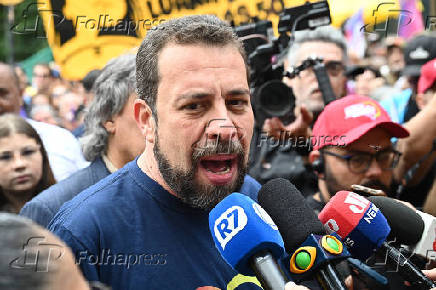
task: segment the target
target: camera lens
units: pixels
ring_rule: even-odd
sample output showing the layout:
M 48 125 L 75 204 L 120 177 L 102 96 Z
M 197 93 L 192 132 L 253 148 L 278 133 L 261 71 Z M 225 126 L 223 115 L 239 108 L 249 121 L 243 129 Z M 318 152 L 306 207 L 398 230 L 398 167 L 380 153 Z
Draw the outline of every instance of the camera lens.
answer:
M 278 117 L 285 123 L 290 123 L 295 119 L 294 114 L 295 102 L 295 98 L 291 89 L 286 85 L 282 82 L 278 80 L 273 80 L 265 83 L 259 88 L 256 94 L 255 103 L 256 107 L 260 110 L 264 112 L 266 118 Z

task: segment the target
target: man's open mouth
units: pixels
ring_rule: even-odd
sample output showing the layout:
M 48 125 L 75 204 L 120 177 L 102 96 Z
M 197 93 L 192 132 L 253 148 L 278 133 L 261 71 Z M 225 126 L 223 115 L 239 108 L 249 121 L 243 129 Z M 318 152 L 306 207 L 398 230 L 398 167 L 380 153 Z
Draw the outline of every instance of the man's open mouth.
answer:
M 237 155 L 217 155 L 209 156 L 205 157 L 200 160 L 200 169 L 203 169 L 206 176 L 213 184 L 222 184 L 227 183 L 232 180 L 233 173 L 236 169 L 237 165 Z

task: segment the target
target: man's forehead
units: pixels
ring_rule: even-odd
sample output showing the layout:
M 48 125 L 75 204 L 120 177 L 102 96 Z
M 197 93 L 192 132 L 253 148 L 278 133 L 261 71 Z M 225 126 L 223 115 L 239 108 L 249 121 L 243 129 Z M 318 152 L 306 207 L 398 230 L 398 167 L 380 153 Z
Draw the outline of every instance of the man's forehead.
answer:
M 0 87 L 5 88 L 9 88 L 14 87 L 18 89 L 18 79 L 14 77 L 14 73 L 9 65 L 0 64 Z
M 343 53 L 341 48 L 335 44 L 330 42 L 316 41 L 309 41 L 301 44 L 301 45 L 298 51 L 297 60 L 297 64 L 299 64 L 303 61 L 309 57 L 314 56 L 322 57 L 326 61 L 331 61 L 333 60 L 338 61 L 342 61 L 343 57 Z
M 348 151 L 365 151 L 370 152 L 377 151 L 392 147 L 391 139 L 391 135 L 387 131 L 382 128 L 373 128 L 354 142 L 342 148 Z

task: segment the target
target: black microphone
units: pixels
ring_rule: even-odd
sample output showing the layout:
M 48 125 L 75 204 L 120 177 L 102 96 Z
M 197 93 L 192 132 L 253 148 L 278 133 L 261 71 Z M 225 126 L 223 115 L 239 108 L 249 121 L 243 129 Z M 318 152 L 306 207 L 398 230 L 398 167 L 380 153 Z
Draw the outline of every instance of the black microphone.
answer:
M 258 199 L 259 203 L 267 212 L 271 217 L 277 226 L 283 238 L 285 247 L 288 253 L 298 252 L 300 246 L 309 240 L 313 240 L 312 247 L 316 248 L 318 258 L 322 257 L 321 261 L 314 270 L 317 279 L 324 288 L 329 289 L 347 289 L 344 283 L 339 277 L 332 265 L 331 256 L 316 242 L 320 241 L 320 236 L 328 237 L 329 243 L 334 242 L 334 236 L 325 236 L 325 232 L 323 226 L 311 208 L 306 203 L 304 198 L 291 182 L 284 179 L 278 178 L 270 181 L 263 185 L 258 194 Z M 310 256 L 310 252 L 305 254 Z M 291 260 L 291 268 L 292 266 L 292 258 Z
M 418 243 L 421 239 L 425 226 L 424 222 L 418 213 L 400 202 L 388 197 L 378 196 L 370 196 L 366 198 L 378 207 L 386 218 L 391 228 L 391 235 L 397 238 L 397 241 L 406 245 L 412 245 Z
M 401 243 L 405 247 L 403 249 L 407 251 L 410 255 L 409 259 L 413 258 L 416 263 L 424 265 L 430 260 L 434 261 L 436 258 L 436 218 L 433 216 L 411 208 L 396 200 L 388 197 L 378 196 L 380 197 L 368 197 L 369 200 L 379 207 L 391 226 L 391 234 L 395 237 L 397 242 Z

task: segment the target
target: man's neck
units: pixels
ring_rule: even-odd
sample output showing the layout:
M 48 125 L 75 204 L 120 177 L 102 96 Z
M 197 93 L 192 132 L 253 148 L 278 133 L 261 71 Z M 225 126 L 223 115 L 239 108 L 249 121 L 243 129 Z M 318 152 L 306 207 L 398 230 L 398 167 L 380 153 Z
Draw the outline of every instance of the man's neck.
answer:
M 119 169 L 119 168 L 114 165 L 110 159 L 106 154 L 102 154 L 102 156 L 101 156 L 104 163 L 106 167 L 110 173 L 113 173 Z
M 152 179 L 162 186 L 163 188 L 171 194 L 175 196 L 177 196 L 173 190 L 172 192 L 172 190 L 165 181 L 161 173 L 160 173 L 158 165 L 153 153 L 152 144 L 147 144 L 146 147 L 145 151 L 140 155 L 137 161 L 137 164 L 140 169 Z

